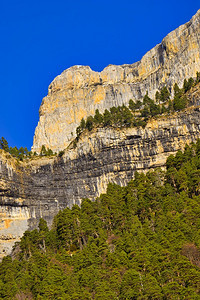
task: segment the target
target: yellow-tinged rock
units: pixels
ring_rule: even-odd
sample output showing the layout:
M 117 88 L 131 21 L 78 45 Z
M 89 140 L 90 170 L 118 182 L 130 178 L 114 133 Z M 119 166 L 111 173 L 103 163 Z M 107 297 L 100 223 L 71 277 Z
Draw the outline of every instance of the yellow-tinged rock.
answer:
M 131 65 L 110 65 L 101 72 L 95 72 L 88 66 L 74 66 L 66 70 L 60 75 L 56 77 L 50 85 L 48 90 L 48 94 L 43 100 L 40 109 L 40 118 L 35 132 L 32 150 L 39 153 L 43 144 L 57 152 L 68 146 L 76 134 L 76 129 L 79 125 L 82 118 L 87 118 L 90 114 L 94 115 L 96 108 L 102 113 L 113 106 L 118 106 L 123 104 L 128 105 L 130 99 L 137 100 L 141 100 L 148 90 L 149 97 L 154 98 L 156 91 L 160 89 L 165 85 L 172 89 L 175 82 L 181 87 L 185 78 L 195 77 L 197 71 L 200 71 L 200 9 L 194 17 L 187 23 L 181 26 L 167 35 L 162 42 L 146 53 L 140 61 Z

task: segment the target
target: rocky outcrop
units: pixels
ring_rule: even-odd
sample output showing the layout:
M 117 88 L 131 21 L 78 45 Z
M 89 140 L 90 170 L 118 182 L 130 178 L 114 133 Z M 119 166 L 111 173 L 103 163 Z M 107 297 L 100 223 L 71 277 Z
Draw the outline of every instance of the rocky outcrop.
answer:
M 6 254 L 10 253 L 13 245 L 23 235 L 24 231 L 28 229 L 28 220 L 30 217 L 29 210 L 27 204 L 24 204 L 25 200 L 24 187 L 24 180 L 23 167 L 14 159 L 7 153 L 1 150 L 0 151 L 0 259 Z
M 116 183 L 122 186 L 126 185 L 134 176 L 134 171 L 147 171 L 152 168 L 163 167 L 168 156 L 175 153 L 178 149 L 183 149 L 185 145 L 196 141 L 200 136 L 200 84 L 193 89 L 189 96 L 191 103 L 196 105 L 185 109 L 187 110 L 171 115 L 163 115 L 150 120 L 145 128 L 127 128 L 121 129 L 109 127 L 107 128 L 95 128 L 90 132 L 86 131 L 81 135 L 75 150 L 72 146 L 67 149 L 62 157 L 40 157 L 24 162 L 19 162 L 14 159 L 8 154 L 1 151 L 0 156 L 0 252 L 1 256 L 9 252 L 15 241 L 17 241 L 25 230 L 32 229 L 36 227 L 40 218 L 43 217 L 51 225 L 53 218 L 58 211 L 66 207 L 70 207 L 74 204 L 80 205 L 81 199 L 87 197 L 93 200 L 102 193 L 106 192 L 107 184 L 110 182 Z
M 135 171 L 146 171 L 152 168 L 164 166 L 167 156 L 184 147 L 186 143 L 195 142 L 200 136 L 200 84 L 195 86 L 188 96 L 191 106 L 184 111 L 170 115 L 163 115 L 150 120 L 145 128 L 96 128 L 91 131 L 82 133 L 75 149 L 69 144 L 75 135 L 76 127 L 82 118 L 94 113 L 97 108 L 102 112 L 107 108 L 128 103 L 130 99 L 140 99 L 148 89 L 150 97 L 165 83 L 171 88 L 175 81 L 180 85 L 185 77 L 195 76 L 200 69 L 199 49 L 200 45 L 199 29 L 200 19 L 200 10 L 191 20 L 191 21 L 172 32 L 158 45 L 146 54 L 141 61 L 132 65 L 114 66 L 109 66 L 100 73 L 92 71 L 89 67 L 75 66 L 65 71 L 52 82 L 49 88 L 48 96 L 44 98 L 40 110 L 40 119 L 35 133 L 33 151 L 40 151 L 42 144 L 56 151 L 66 148 L 63 156 L 56 156 L 50 158 L 40 157 L 23 162 L 17 161 L 8 154 L 0 150 L 0 258 L 10 252 L 14 242 L 18 240 L 25 230 L 35 228 L 41 216 L 51 225 L 54 216 L 59 210 L 76 204 L 80 205 L 81 199 L 87 197 L 93 199 L 106 191 L 109 182 L 125 185 L 134 175 Z
M 94 115 L 96 108 L 101 112 L 111 107 L 129 103 L 130 99 L 136 100 L 142 98 L 147 90 L 151 98 L 165 84 L 171 89 L 175 82 L 182 86 L 184 78 L 192 77 L 196 77 L 196 72 L 200 70 L 200 9 L 191 20 L 166 36 L 163 41 L 152 49 L 138 62 L 131 65 L 121 65 L 123 66 L 109 65 L 100 73 L 93 71 L 87 66 L 75 66 L 66 70 L 60 75 L 56 77 L 50 85 L 48 90 L 48 94 L 43 100 L 40 109 L 40 117 L 38 125 L 35 131 L 34 141 L 32 149 L 34 151 L 39 152 L 43 144 L 55 151 L 63 150 L 67 147 L 76 134 L 76 128 L 79 124 L 82 117 L 86 117 L 89 115 Z

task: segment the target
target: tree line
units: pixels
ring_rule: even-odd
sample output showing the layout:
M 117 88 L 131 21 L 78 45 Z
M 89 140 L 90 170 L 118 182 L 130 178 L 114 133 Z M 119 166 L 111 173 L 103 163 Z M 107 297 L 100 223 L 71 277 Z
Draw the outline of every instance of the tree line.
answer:
M 128 107 L 124 105 L 110 108 L 110 110 L 106 109 L 102 115 L 97 108 L 94 116 L 88 116 L 86 120 L 83 117 L 80 124 L 76 129 L 76 137 L 73 142 L 75 148 L 77 143 L 82 132 L 86 129 L 90 131 L 95 127 L 101 126 L 105 127 L 109 126 L 122 128 L 125 127 L 145 127 L 149 118 L 166 113 L 171 113 L 175 111 L 179 111 L 186 108 L 188 104 L 188 100 L 186 94 L 191 88 L 200 82 L 200 72 L 197 72 L 194 80 L 191 76 L 187 81 L 185 78 L 182 89 L 177 86 L 176 82 L 173 88 L 174 94 L 173 100 L 170 99 L 170 93 L 167 87 L 163 86 L 161 90 L 156 92 L 154 100 L 149 97 L 147 92 L 142 101 L 137 100 L 135 103 L 131 98 Z M 10 147 L 6 139 L 3 136 L 0 140 L 0 149 L 2 149 L 21 161 L 24 159 L 29 159 L 38 156 L 38 153 L 30 151 L 25 147 Z M 45 145 L 42 145 L 39 156 L 49 156 L 58 155 L 55 153 L 50 148 L 46 148 Z M 64 151 L 60 151 L 58 154 L 59 157 L 63 157 Z
M 200 139 L 196 144 L 186 145 L 184 151 L 178 151 L 176 155 L 170 155 L 167 160 L 166 171 L 157 169 L 146 174 L 136 172 L 134 179 L 130 181 L 125 188 L 112 183 L 108 185 L 107 192 L 99 197 L 93 202 L 88 199 L 83 199 L 81 207 L 74 205 L 72 209 L 66 208 L 55 216 L 51 230 L 47 226 L 45 220 L 40 220 L 38 229 L 25 232 L 20 242 L 16 244 L 13 254 L 13 260 L 10 256 L 4 257 L 0 267 L 0 299 L 70 299 L 74 300 L 97 299 L 107 300 L 146 299 L 200 299 L 200 223 L 199 219 L 200 211 Z
M 188 104 L 188 100 L 186 94 L 193 86 L 200 82 L 200 72 L 197 72 L 196 79 L 190 78 L 187 81 L 185 78 L 182 89 L 178 87 L 176 82 L 173 87 L 174 97 L 171 101 L 170 97 L 170 93 L 167 87 L 165 86 L 159 91 L 156 92 L 154 100 L 149 97 L 147 92 L 142 101 L 137 100 L 135 103 L 131 98 L 128 107 L 124 105 L 110 108 L 110 110 L 106 109 L 102 115 L 97 108 L 94 116 L 88 116 L 86 120 L 83 117 L 80 123 L 76 130 L 77 137 L 74 142 L 75 146 L 82 132 L 86 129 L 90 131 L 95 127 L 101 126 L 104 127 L 110 126 L 115 127 L 141 127 L 139 126 L 145 127 L 149 118 L 166 113 L 171 113 L 182 110 L 186 108 Z
M 4 151 L 9 153 L 14 157 L 22 161 L 25 159 L 29 159 L 37 156 L 39 155 L 35 152 L 30 151 L 26 148 L 28 147 L 23 147 L 17 148 L 16 146 L 14 147 L 9 146 L 8 142 L 7 141 L 3 136 L 0 140 L 0 149 L 4 150 Z M 49 148 L 45 149 L 47 148 L 43 145 L 42 144 L 41 150 L 39 156 L 50 156 L 57 155 L 57 153 L 55 153 Z M 60 157 L 61 156 L 60 153 L 59 153 Z

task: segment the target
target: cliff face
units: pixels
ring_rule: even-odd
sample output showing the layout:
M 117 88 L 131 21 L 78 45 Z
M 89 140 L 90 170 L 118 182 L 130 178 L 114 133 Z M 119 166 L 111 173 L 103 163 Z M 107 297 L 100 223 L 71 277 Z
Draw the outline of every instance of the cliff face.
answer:
M 34 141 L 32 149 L 34 151 L 39 152 L 43 144 L 55 151 L 63 150 L 67 147 L 76 134 L 76 128 L 79 124 L 82 117 L 86 117 L 94 114 L 97 107 L 101 113 L 110 107 L 124 104 L 128 104 L 130 99 L 136 100 L 142 98 L 148 90 L 150 97 L 154 97 L 156 92 L 165 84 L 171 89 L 176 81 L 181 87 L 185 78 L 196 76 L 196 72 L 200 70 L 200 9 L 191 20 L 166 36 L 163 41 L 152 49 L 138 62 L 131 65 L 121 65 L 123 66 L 109 65 L 100 73 L 92 71 L 89 66 L 75 66 L 66 70 L 60 75 L 56 77 L 50 85 L 48 90 L 48 94 L 43 100 L 40 109 L 40 117 L 38 125 L 35 131 Z
M 174 154 L 178 149 L 183 149 L 186 143 L 195 142 L 200 136 L 200 84 L 193 89 L 189 96 L 190 100 L 195 106 L 189 107 L 184 111 L 170 115 L 161 116 L 156 119 L 151 119 L 145 128 L 129 128 L 125 129 L 109 128 L 99 128 L 89 132 L 82 134 L 75 149 L 69 147 L 62 157 L 42 158 L 38 158 L 24 162 L 18 162 L 9 155 L 1 151 L 0 158 L 0 256 L 10 252 L 14 242 L 18 240 L 25 230 L 35 228 L 41 216 L 51 225 L 54 216 L 59 210 L 76 204 L 80 205 L 81 199 L 87 197 L 93 199 L 106 191 L 107 185 L 110 181 L 122 185 L 126 185 L 133 177 L 136 170 L 146 171 L 152 168 L 164 166 L 166 159 L 170 154 Z
M 153 168 L 164 165 L 168 155 L 184 148 L 185 144 L 196 141 L 200 136 L 200 84 L 194 87 L 188 96 L 192 106 L 183 111 L 169 116 L 165 115 L 150 120 L 145 128 L 130 128 L 126 129 L 106 128 L 99 128 L 81 135 L 76 148 L 70 147 L 70 142 L 75 135 L 76 127 L 82 118 L 94 113 L 97 108 L 102 112 L 107 108 L 128 103 L 130 99 L 140 99 L 148 90 L 150 96 L 154 96 L 157 89 L 161 88 L 164 83 L 171 87 L 176 82 L 181 85 L 185 77 L 196 76 L 196 71 L 200 71 L 200 35 L 200 10 L 191 20 L 191 21 L 172 32 L 158 45 L 146 54 L 141 61 L 132 65 L 114 66 L 109 66 L 100 73 L 92 71 L 89 67 L 75 66 L 65 71 L 52 82 L 49 88 L 48 96 L 44 98 L 40 110 L 40 120 L 36 129 L 34 140 L 33 151 L 40 151 L 42 144 L 56 151 L 68 147 L 62 157 L 38 158 L 24 162 L 18 162 L 7 153 L 0 150 L 0 258 L 11 251 L 14 242 L 18 240 L 25 230 L 35 228 L 41 216 L 51 225 L 54 216 L 59 210 L 72 205 L 81 203 L 81 199 L 87 197 L 93 199 L 106 191 L 109 182 L 125 185 L 133 177 L 136 170 L 146 171 Z
M 23 170 L 22 166 L 18 165 L 20 164 L 8 154 L 0 150 L 0 259 L 6 254 L 10 253 L 11 249 L 15 242 L 22 236 L 24 231 L 28 229 L 28 220 L 30 217 L 29 210 L 27 206 L 27 202 L 25 205 L 24 183 L 23 176 L 24 178 Z

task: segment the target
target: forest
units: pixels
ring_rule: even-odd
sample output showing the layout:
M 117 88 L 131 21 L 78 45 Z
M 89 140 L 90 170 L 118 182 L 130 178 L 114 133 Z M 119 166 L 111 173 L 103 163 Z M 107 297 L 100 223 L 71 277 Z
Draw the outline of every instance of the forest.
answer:
M 144 174 L 136 172 L 134 179 L 130 181 L 126 187 L 121 187 L 113 183 L 109 183 L 106 194 L 101 194 L 94 202 L 83 198 L 81 207 L 74 205 L 72 209 L 66 208 L 55 216 L 51 229 L 47 228 L 46 220 L 40 219 L 38 229 L 25 232 L 20 242 L 16 243 L 11 256 L 4 257 L 0 265 L 0 299 L 70 299 L 74 300 L 85 299 L 108 300 L 121 299 L 200 299 L 200 154 L 200 139 L 196 144 L 186 145 L 184 151 L 178 151 L 175 156 L 169 155 L 166 164 L 166 171 L 159 169 Z

